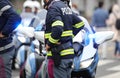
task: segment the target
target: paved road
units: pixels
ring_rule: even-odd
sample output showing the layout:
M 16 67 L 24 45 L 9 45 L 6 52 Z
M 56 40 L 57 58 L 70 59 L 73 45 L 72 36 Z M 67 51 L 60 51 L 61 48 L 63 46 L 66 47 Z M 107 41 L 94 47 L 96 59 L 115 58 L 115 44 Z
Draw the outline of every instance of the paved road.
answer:
M 12 74 L 12 78 L 19 78 L 19 70 L 13 70 Z
M 98 67 L 96 75 L 96 78 L 120 78 L 120 55 L 119 57 L 115 57 L 114 54 L 114 45 L 116 45 L 112 42 L 108 42 L 107 47 L 108 45 L 107 50 L 107 52 L 106 53 L 102 53 L 101 50 L 101 46 L 100 46 L 99 51 L 100 61 L 99 59 Z M 106 58 L 107 59 L 103 59 L 102 56 L 103 55 L 105 54 Z
M 100 62 L 99 60 L 96 76 L 96 78 L 119 78 L 120 76 L 120 59 L 116 58 L 117 59 L 103 59 L 105 60 L 101 59 L 100 58 Z M 15 70 L 14 72 L 13 70 L 13 77 L 11 78 L 19 78 L 19 70 Z
M 98 66 L 97 73 L 96 74 L 96 78 L 119 78 L 120 76 L 120 59 L 107 59 L 105 60 L 100 60 Z

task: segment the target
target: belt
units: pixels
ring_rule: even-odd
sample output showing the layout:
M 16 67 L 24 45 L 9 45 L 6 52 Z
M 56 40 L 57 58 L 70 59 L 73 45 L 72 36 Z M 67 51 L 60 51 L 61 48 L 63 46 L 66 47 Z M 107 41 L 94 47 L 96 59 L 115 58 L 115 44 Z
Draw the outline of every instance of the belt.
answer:
M 11 48 L 13 46 L 13 42 L 12 42 L 8 44 L 3 47 L 0 47 L 0 51 L 1 51 Z

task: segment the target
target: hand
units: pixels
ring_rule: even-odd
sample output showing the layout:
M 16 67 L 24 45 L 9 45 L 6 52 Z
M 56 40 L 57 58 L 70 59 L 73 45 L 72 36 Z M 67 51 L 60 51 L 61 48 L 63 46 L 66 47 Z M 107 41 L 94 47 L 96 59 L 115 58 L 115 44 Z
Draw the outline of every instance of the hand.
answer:
M 0 38 L 1 38 L 5 37 L 0 31 Z
M 46 51 L 49 51 L 50 48 L 51 47 L 46 44 L 45 49 L 46 47 Z
M 49 51 L 50 48 L 51 47 L 46 44 L 45 49 L 46 47 L 46 51 Z M 62 44 L 60 43 L 60 42 L 56 44 L 58 45 Z

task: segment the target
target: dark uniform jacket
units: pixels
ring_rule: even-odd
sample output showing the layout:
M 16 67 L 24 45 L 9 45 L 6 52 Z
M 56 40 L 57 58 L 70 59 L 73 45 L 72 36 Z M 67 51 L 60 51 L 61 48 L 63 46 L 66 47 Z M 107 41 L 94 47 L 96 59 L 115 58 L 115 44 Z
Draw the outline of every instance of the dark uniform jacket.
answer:
M 17 27 L 21 20 L 20 16 L 16 13 L 11 4 L 8 0 L 0 0 L 0 33 L 1 31 L 4 36 L 5 34 L 5 37 L 4 38 L 0 38 L 0 50 L 1 48 L 1 47 L 5 46 L 12 42 L 12 36 L 10 35 L 15 28 Z
M 74 51 L 72 45 L 72 41 L 73 35 L 74 33 L 75 34 L 83 28 L 84 24 L 80 19 L 80 18 L 77 17 L 67 5 L 65 2 L 59 1 L 53 1 L 48 8 L 47 16 L 46 19 L 46 23 L 45 38 L 45 43 L 49 45 L 51 49 L 52 49 L 52 48 L 61 46 L 61 45 L 66 43 L 69 42 L 71 43 L 71 45 L 66 45 L 69 47 L 65 49 L 60 52 L 61 57 L 64 59 L 68 58 L 72 58 L 74 55 Z M 47 53 L 48 58 L 50 58 L 52 56 L 51 51 L 51 50 Z M 75 28 L 75 32 L 73 33 L 73 32 Z M 59 45 L 56 43 L 60 43 Z

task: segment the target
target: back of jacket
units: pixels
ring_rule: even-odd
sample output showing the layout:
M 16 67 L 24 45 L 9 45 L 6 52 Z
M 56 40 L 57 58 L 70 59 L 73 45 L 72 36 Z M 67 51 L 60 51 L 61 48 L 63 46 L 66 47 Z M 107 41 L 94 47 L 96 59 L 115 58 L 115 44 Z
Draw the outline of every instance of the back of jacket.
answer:
M 53 48 L 58 45 L 56 44 L 58 43 L 62 44 L 61 45 L 68 42 L 71 42 L 72 45 L 73 29 L 77 30 L 76 31 L 76 33 L 83 28 L 84 24 L 80 19 L 80 18 L 77 17 L 67 5 L 65 2 L 59 1 L 54 1 L 56 2 L 52 2 L 49 7 L 46 19 L 46 23 L 45 38 L 46 38 L 45 43 L 49 45 L 52 49 Z M 70 55 L 74 55 L 74 50 L 73 52 L 72 46 L 69 47 L 70 51 L 67 53 L 66 51 L 66 55 L 65 54 L 64 52 L 63 55 L 62 54 L 61 52 L 61 55 L 64 57 L 65 56 L 65 58 L 73 57 Z M 49 53 L 48 55 L 50 55 Z M 66 57 L 67 56 L 69 57 L 67 57 Z
M 21 20 L 20 16 L 16 13 L 11 4 L 8 0 L 0 0 L 0 32 L 4 35 L 6 36 L 4 38 L 0 38 L 0 47 L 2 47 L 11 42 L 12 42 L 12 38 L 11 34 L 12 32 L 18 25 L 21 21 Z

